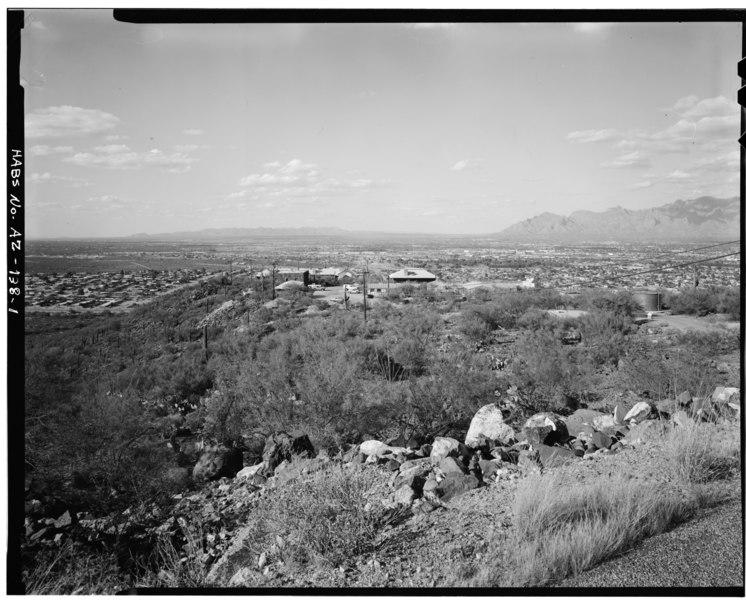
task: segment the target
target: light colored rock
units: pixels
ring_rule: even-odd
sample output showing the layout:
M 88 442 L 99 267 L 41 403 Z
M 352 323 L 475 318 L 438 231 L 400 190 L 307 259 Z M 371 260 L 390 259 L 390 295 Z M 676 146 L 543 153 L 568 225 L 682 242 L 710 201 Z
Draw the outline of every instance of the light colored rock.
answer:
M 250 573 L 250 569 L 247 567 L 243 567 L 236 572 L 230 579 L 228 583 L 229 587 L 240 587 L 244 586 L 249 579 Z
M 453 473 L 458 474 L 462 474 L 467 472 L 466 468 L 461 461 L 451 456 L 446 456 L 448 457 L 443 458 L 438 465 L 438 468 L 442 474 L 447 475 Z
M 416 498 L 416 494 L 413 488 L 408 485 L 403 485 L 395 491 L 393 497 L 393 501 L 397 504 L 402 505 L 407 507 L 411 506 Z
M 690 418 L 685 411 L 679 411 L 676 412 L 672 415 L 671 420 L 675 425 L 683 427 L 689 425 L 693 424 L 693 419 Z
M 236 474 L 236 478 L 240 479 L 243 478 L 251 478 L 261 470 L 263 466 L 263 463 L 259 463 L 259 464 L 251 466 L 245 467 Z
M 367 462 L 374 462 L 378 459 L 385 458 L 403 457 L 410 452 L 407 448 L 390 446 L 382 442 L 375 440 L 367 440 L 360 445 L 360 453 L 367 456 Z
M 584 432 L 590 435 L 594 432 L 592 425 L 593 419 L 604 414 L 598 411 L 587 409 L 578 409 L 571 415 L 564 419 L 569 435 L 573 437 L 577 437 Z
M 624 418 L 624 423 L 629 423 L 633 421 L 639 423 L 647 419 L 652 411 L 652 407 L 646 402 L 642 401 L 635 404 L 627 413 Z
M 712 402 L 718 404 L 731 402 L 735 404 L 740 404 L 740 389 L 733 387 L 717 387 L 712 395 Z
M 613 415 L 605 414 L 604 415 L 594 418 L 592 423 L 594 428 L 598 431 L 606 432 L 610 430 L 614 430 L 617 426 Z
M 453 438 L 447 437 L 436 437 L 429 457 L 432 465 L 438 465 L 441 460 L 452 453 L 457 453 L 459 448 L 459 442 Z
M 560 416 L 550 412 L 541 412 L 530 417 L 523 426 L 522 433 L 526 435 L 526 440 L 533 446 L 542 443 L 552 444 L 556 442 L 562 442 L 565 438 L 569 437 L 567 426 Z
M 514 430 L 503 421 L 502 411 L 498 408 L 496 404 L 492 403 L 481 407 L 474 416 L 472 420 L 465 439 L 465 444 L 472 448 L 479 446 L 482 442 L 480 436 L 490 440 L 497 441 L 503 444 L 508 444 L 512 442 L 515 436 Z

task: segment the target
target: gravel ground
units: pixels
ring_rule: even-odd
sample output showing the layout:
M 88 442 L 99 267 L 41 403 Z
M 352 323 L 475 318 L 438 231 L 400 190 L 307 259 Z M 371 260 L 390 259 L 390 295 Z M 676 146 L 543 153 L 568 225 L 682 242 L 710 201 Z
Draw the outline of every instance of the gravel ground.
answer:
M 698 517 L 667 532 L 646 540 L 627 554 L 606 562 L 591 570 L 561 583 L 558 587 L 744 587 L 744 560 L 742 504 L 739 499 L 703 511 Z

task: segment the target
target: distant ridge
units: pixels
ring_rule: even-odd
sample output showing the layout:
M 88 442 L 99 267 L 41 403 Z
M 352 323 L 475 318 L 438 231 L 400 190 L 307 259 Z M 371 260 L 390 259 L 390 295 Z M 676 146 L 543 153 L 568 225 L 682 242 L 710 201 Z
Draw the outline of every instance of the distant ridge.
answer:
M 619 207 L 612 208 L 603 212 L 577 211 L 567 216 L 546 212 L 511 226 L 493 235 L 495 239 L 509 241 L 528 240 L 576 242 L 591 241 L 672 241 L 731 240 L 740 239 L 740 203 L 738 197 L 723 199 L 707 196 L 689 200 L 679 200 L 656 208 L 637 210 L 630 210 Z

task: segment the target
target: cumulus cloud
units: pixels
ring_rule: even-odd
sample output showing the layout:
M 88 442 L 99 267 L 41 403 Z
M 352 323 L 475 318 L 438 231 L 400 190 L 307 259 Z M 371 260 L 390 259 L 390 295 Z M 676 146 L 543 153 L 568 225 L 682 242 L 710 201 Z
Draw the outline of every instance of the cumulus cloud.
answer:
M 613 168 L 632 168 L 651 167 L 651 161 L 649 157 L 640 151 L 635 151 L 620 156 L 613 160 L 602 163 L 602 167 Z
M 388 183 L 360 177 L 340 178 L 324 174 L 319 166 L 313 163 L 306 163 L 299 159 L 293 159 L 284 164 L 277 161 L 269 162 L 262 165 L 264 171 L 247 175 L 239 180 L 239 184 L 243 189 L 229 195 L 228 198 L 243 198 L 250 197 L 254 199 L 293 198 L 297 201 L 316 202 L 326 197 L 369 192 L 371 189 Z
M 203 135 L 205 133 L 204 130 L 200 129 L 185 129 L 181 132 L 186 135 L 195 136 Z
M 56 175 L 52 174 L 48 171 L 43 173 L 33 173 L 27 178 L 27 182 L 33 183 L 52 184 L 67 184 L 73 187 L 88 187 L 92 184 L 86 180 L 73 177 Z
M 475 160 L 463 159 L 455 163 L 450 169 L 456 171 L 473 170 L 478 170 L 482 168 L 482 160 Z
M 89 204 L 94 205 L 96 209 L 102 212 L 106 212 L 123 209 L 128 206 L 127 202 L 123 200 L 118 196 L 114 195 L 101 195 L 103 196 L 90 197 L 86 200 Z
M 64 105 L 39 109 L 30 113 L 26 117 L 25 131 L 27 139 L 35 139 L 47 137 L 82 136 L 107 132 L 115 128 L 120 121 L 117 117 L 109 113 L 96 109 L 90 109 Z
M 183 152 L 165 153 L 157 149 L 153 149 L 147 152 L 135 152 L 125 145 L 96 146 L 92 152 L 77 153 L 63 160 L 80 166 L 109 168 L 114 169 L 140 169 L 144 167 L 158 167 L 174 173 L 183 173 L 189 170 L 196 159 Z
M 567 135 L 567 139 L 571 142 L 578 143 L 585 143 L 602 142 L 617 139 L 621 136 L 620 132 L 614 129 L 590 129 L 592 130 L 575 131 L 571 132 Z
M 704 98 L 691 95 L 678 99 L 673 105 L 661 110 L 669 117 L 673 117 L 673 123 L 661 129 L 655 130 L 634 129 L 623 131 L 611 129 L 599 129 L 570 132 L 565 139 L 574 143 L 603 143 L 626 152 L 615 159 L 601 163 L 602 167 L 644 167 L 652 169 L 658 161 L 661 171 L 646 174 L 644 181 L 631 185 L 635 189 L 642 189 L 659 184 L 682 184 L 695 182 L 712 193 L 737 193 L 732 183 L 738 180 L 739 154 L 733 147 L 740 131 L 740 109 L 736 102 L 723 96 Z M 671 171 L 670 161 L 675 158 L 677 168 Z
M 45 156 L 59 154 L 64 154 L 73 152 L 73 146 L 54 146 L 54 147 L 47 145 L 35 145 L 28 149 L 28 155 L 33 156 Z

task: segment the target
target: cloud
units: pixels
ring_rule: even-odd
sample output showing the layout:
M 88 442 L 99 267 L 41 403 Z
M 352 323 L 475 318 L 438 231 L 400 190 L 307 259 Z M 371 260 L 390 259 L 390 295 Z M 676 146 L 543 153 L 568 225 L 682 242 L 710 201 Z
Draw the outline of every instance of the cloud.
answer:
M 666 175 L 662 180 L 670 182 L 684 182 L 692 179 L 694 176 L 690 173 L 685 172 L 678 169 Z
M 205 133 L 204 130 L 200 129 L 185 129 L 181 132 L 186 135 L 195 136 L 203 135 Z
M 617 139 L 620 137 L 621 133 L 614 129 L 591 129 L 593 130 L 574 131 L 569 133 L 566 138 L 571 142 L 576 143 L 590 143 L 607 141 Z
M 364 90 L 359 92 L 358 92 L 357 96 L 362 99 L 373 98 L 377 96 L 379 94 L 375 91 L 371 90 Z
M 633 189 L 643 189 L 651 187 L 653 184 L 652 182 L 648 180 L 649 181 L 644 181 L 638 182 L 630 186 Z
M 27 178 L 27 182 L 34 183 L 66 184 L 70 184 L 73 187 L 88 187 L 92 184 L 86 180 L 67 176 L 62 176 L 54 175 L 48 172 L 42 173 L 33 173 Z
M 34 139 L 46 137 L 80 136 L 96 134 L 110 131 L 119 124 L 119 119 L 114 115 L 95 109 L 88 109 L 64 105 L 35 110 L 26 116 L 26 126 L 25 131 L 27 139 Z
M 73 146 L 57 146 L 53 147 L 48 145 L 35 145 L 28 149 L 28 156 L 44 156 L 69 153 L 73 152 Z
M 463 159 L 455 163 L 450 169 L 456 171 L 473 170 L 480 170 L 482 167 L 482 160 L 473 160 Z
M 228 198 L 243 198 L 250 197 L 254 199 L 292 198 L 296 201 L 315 202 L 322 200 L 326 197 L 354 194 L 366 193 L 374 188 L 390 183 L 361 177 L 341 178 L 323 174 L 321 168 L 313 163 L 306 163 L 299 159 L 293 159 L 284 164 L 274 161 L 263 164 L 264 172 L 248 174 L 239 180 L 239 185 L 245 189 L 229 194 Z
M 667 113 L 675 113 L 683 118 L 690 119 L 697 119 L 705 117 L 724 116 L 731 116 L 737 109 L 737 102 L 733 99 L 729 99 L 724 96 L 719 96 L 710 98 L 700 99 L 695 95 L 691 95 L 680 99 L 671 107 L 662 110 Z
M 157 149 L 153 149 L 147 152 L 135 152 L 125 145 L 96 146 L 92 152 L 78 153 L 64 160 L 80 166 L 109 168 L 114 169 L 140 169 L 144 167 L 157 167 L 173 173 L 183 173 L 190 170 L 192 164 L 198 160 L 182 152 L 178 152 L 167 154 Z
M 609 168 L 631 168 L 650 167 L 652 163 L 648 156 L 639 151 L 635 151 L 630 153 L 622 155 L 611 161 L 604 162 L 601 166 Z
M 572 24 L 573 30 L 578 33 L 593 35 L 604 33 L 614 27 L 616 23 L 589 22 L 584 23 L 576 23 Z
M 86 200 L 90 204 L 96 205 L 95 207 L 100 212 L 108 212 L 122 209 L 129 206 L 129 203 L 123 200 L 119 196 L 113 195 L 101 195 L 103 196 L 91 197 Z

